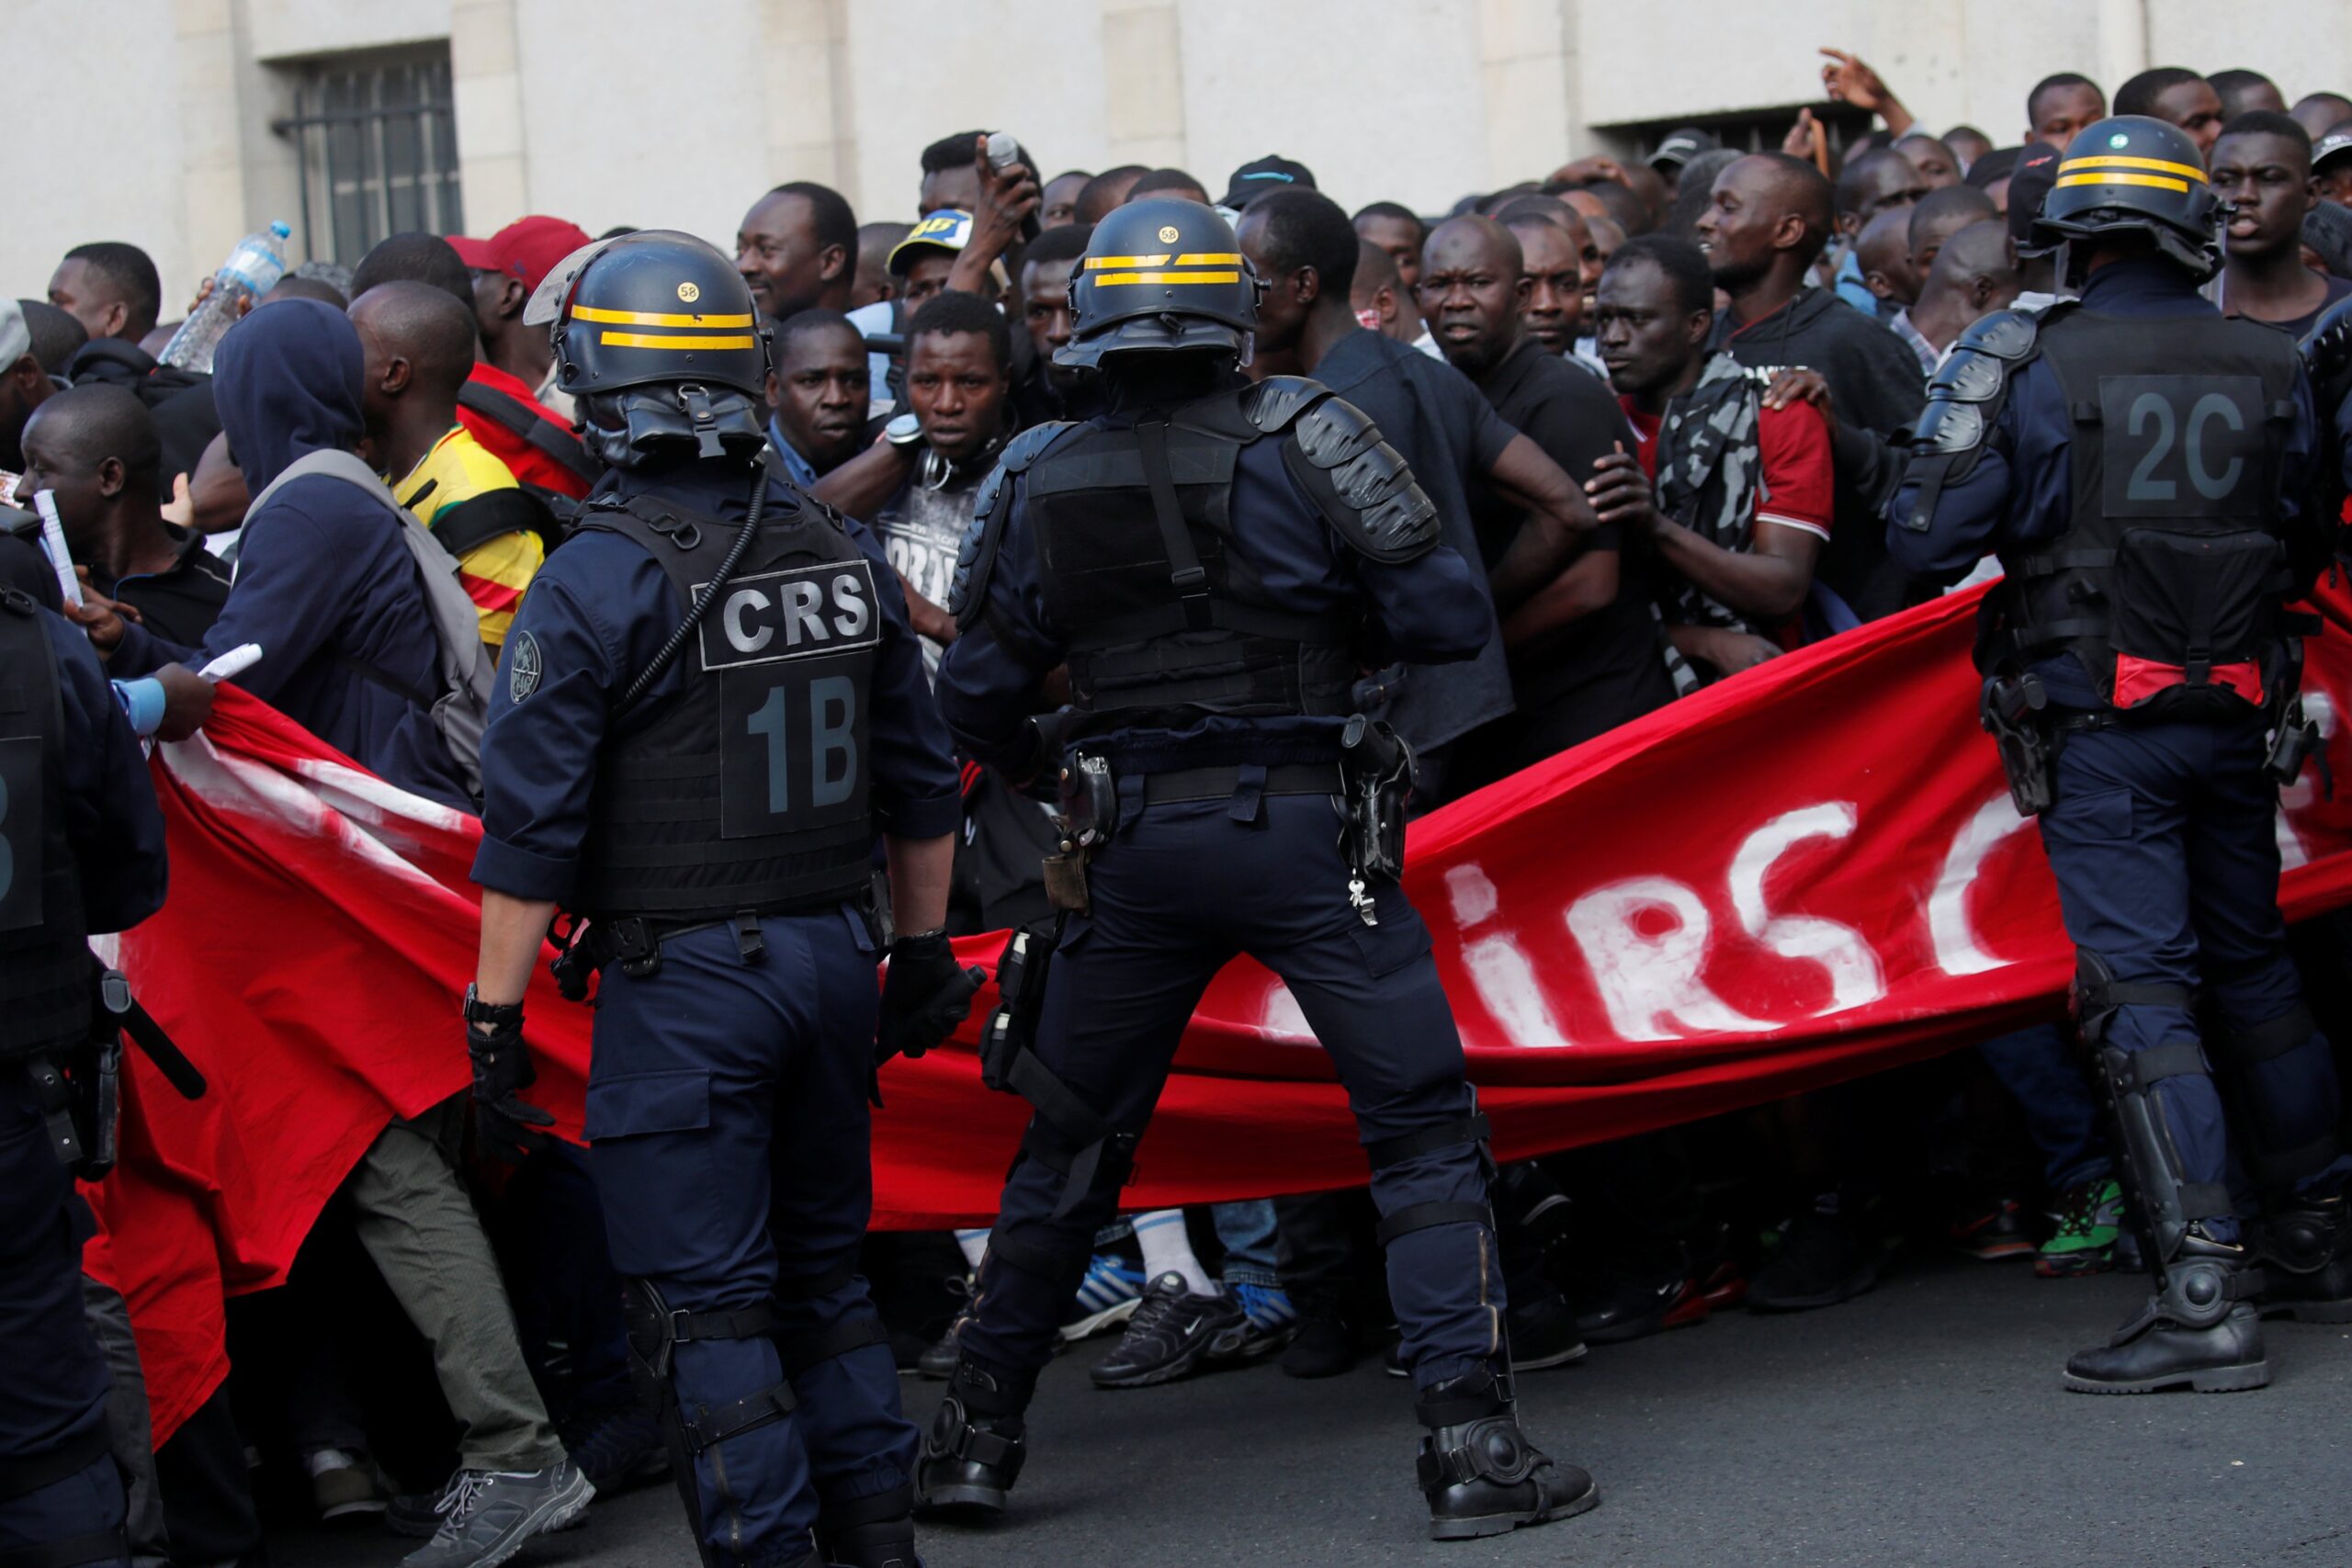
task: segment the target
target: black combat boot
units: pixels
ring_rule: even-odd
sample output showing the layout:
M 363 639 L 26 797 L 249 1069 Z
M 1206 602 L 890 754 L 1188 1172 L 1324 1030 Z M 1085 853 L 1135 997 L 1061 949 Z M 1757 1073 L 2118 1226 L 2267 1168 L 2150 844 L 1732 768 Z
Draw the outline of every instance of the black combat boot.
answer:
M 1021 1381 L 981 1367 L 967 1357 L 957 1363 L 925 1441 L 918 1471 L 917 1497 L 924 1508 L 1001 1514 L 1025 1456 L 1025 1424 L 1022 1416 L 1034 1390 L 1034 1376 Z
M 2251 1266 L 2249 1254 L 2242 1245 L 2213 1240 L 2200 1224 L 2191 1224 L 2180 1241 L 2178 1254 L 2163 1267 L 2163 1281 L 2140 1312 L 2104 1345 L 2078 1351 L 2067 1363 L 2064 1384 L 2069 1391 L 2091 1393 L 2143 1393 L 2184 1386 L 2204 1393 L 2249 1391 L 2266 1386 L 2271 1379 L 2259 1318 L 2250 1303 L 2263 1288 L 2263 1270 Z
M 2267 1284 L 2259 1301 L 2262 1312 L 2310 1323 L 2338 1324 L 2352 1322 L 2352 1208 L 2342 1192 L 2325 1198 L 2298 1197 L 2273 1203 L 2258 1232 L 2257 1245 L 2264 1259 Z
M 1521 1526 L 1541 1524 L 1583 1513 L 1600 1501 L 1596 1484 L 1583 1469 L 1551 1460 L 1534 1446 L 1519 1426 L 1508 1380 L 1484 1370 L 1427 1388 L 1417 1397 L 1416 1416 L 1430 1431 L 1421 1443 L 1417 1472 L 1430 1509 L 1430 1536 L 1434 1540 L 1465 1540 L 1504 1533 Z

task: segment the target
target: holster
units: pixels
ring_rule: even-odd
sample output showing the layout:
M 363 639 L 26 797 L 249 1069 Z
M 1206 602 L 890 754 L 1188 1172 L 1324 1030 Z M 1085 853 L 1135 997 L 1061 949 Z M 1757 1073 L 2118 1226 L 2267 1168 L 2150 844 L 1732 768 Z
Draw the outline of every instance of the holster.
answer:
M 2272 735 L 2265 767 L 2281 789 L 2295 783 L 2307 761 L 2316 761 L 2324 795 L 2333 798 L 2333 777 L 2316 722 L 2308 717 L 2300 689 L 2304 657 L 2301 637 L 2285 637 L 2268 672 L 2265 722 Z
M 2015 807 L 2020 816 L 2030 818 L 2050 807 L 2054 798 L 2055 754 L 2049 728 L 2039 716 L 2048 705 L 2047 692 L 2039 678 L 2030 673 L 2012 675 L 1996 673 L 1984 679 L 1980 698 L 1980 721 L 1984 730 L 1994 738 Z
M 1052 931 L 1023 929 L 1014 931 L 1000 958 L 996 976 L 1001 1003 L 982 1027 L 979 1048 L 981 1077 L 986 1088 L 1001 1092 L 1017 1092 L 1012 1081 L 1017 1059 L 1034 1047 L 1044 1002 L 1047 976 L 1061 922 L 1057 920 Z
M 1045 857 L 1042 869 L 1048 903 L 1058 911 L 1086 914 L 1091 906 L 1085 871 L 1093 853 L 1117 830 L 1119 818 L 1116 782 L 1106 756 L 1081 750 L 1060 772 L 1056 820 L 1059 841 L 1058 852 Z
M 1350 717 L 1341 738 L 1340 768 L 1343 790 L 1342 851 L 1353 874 L 1368 884 L 1395 884 L 1402 874 L 1407 812 L 1418 782 L 1418 771 L 1409 747 L 1389 724 L 1358 714 Z

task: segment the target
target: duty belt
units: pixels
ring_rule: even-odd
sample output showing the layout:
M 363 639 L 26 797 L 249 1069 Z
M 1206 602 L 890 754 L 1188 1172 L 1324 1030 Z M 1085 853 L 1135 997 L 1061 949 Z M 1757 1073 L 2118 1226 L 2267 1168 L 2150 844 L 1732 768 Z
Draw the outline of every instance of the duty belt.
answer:
M 1202 767 L 1151 773 L 1143 781 L 1143 798 L 1146 805 L 1228 799 L 1250 782 L 1249 773 L 1262 773 L 1256 788 L 1261 795 L 1337 795 L 1343 789 L 1341 776 L 1337 763 L 1294 763 L 1255 768 L 1238 766 Z
M 556 964 L 556 976 L 569 1000 L 584 998 L 587 975 L 617 961 L 626 974 L 636 979 L 649 978 L 662 967 L 662 944 L 687 933 L 723 927 L 733 930 L 742 961 L 748 964 L 764 962 L 765 945 L 759 923 L 764 919 L 825 913 L 857 903 L 860 894 L 853 891 L 750 908 L 723 916 L 589 918 L 585 931 L 566 942 Z

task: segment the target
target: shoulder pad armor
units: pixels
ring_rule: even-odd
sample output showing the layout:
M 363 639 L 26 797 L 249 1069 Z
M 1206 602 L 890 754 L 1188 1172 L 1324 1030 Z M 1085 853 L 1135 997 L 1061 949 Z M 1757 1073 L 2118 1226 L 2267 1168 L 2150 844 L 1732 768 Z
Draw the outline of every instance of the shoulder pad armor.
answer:
M 1010 440 L 976 498 L 975 513 L 962 539 L 946 609 L 962 628 L 982 603 L 1011 503 L 1011 476 L 1027 470 L 1058 434 L 1070 428 L 1072 422 L 1048 422 L 1022 431 Z
M 1252 385 L 1241 394 L 1242 412 L 1260 431 L 1270 435 L 1287 429 L 1313 402 L 1329 396 L 1329 389 L 1308 378 L 1290 376 L 1272 376 Z
M 2307 374 L 2320 400 L 2323 418 L 2332 417 L 2336 406 L 2352 388 L 2352 297 L 2346 298 L 2326 311 L 2301 342 L 2301 350 Z
M 2018 366 L 2034 356 L 2040 330 L 2040 319 L 2031 312 L 2006 310 L 1990 313 L 1965 330 L 1929 381 L 1927 401 L 1914 432 L 1913 449 L 1917 455 L 1970 453 L 1981 446 L 1997 413 L 2009 378 Z
M 1413 560 L 1435 547 L 1441 537 L 1436 508 L 1416 481 L 1402 456 L 1384 440 L 1373 420 L 1345 400 L 1326 393 L 1296 419 L 1284 449 L 1285 461 L 1343 540 L 1357 552 L 1376 562 L 1392 564 Z
M 2015 362 L 2031 356 L 2040 332 L 2040 318 L 2035 312 L 2005 310 L 1988 313 L 1964 329 L 1955 343 L 1955 350 L 1971 350 L 2003 361 Z

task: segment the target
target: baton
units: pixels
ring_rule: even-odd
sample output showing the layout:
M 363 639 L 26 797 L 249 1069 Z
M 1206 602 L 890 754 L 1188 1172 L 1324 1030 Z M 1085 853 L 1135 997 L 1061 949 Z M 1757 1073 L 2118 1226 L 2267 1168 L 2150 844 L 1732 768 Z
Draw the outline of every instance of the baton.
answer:
M 202 1098 L 208 1089 L 207 1080 L 132 995 L 127 978 L 118 971 L 101 967 L 98 977 L 101 1005 L 118 1020 L 122 1030 L 184 1099 L 194 1100 Z

